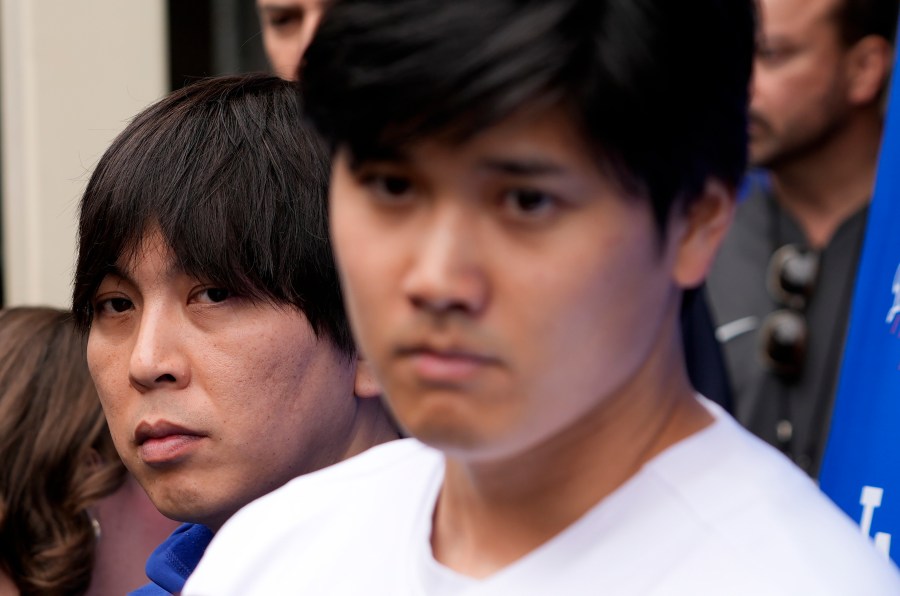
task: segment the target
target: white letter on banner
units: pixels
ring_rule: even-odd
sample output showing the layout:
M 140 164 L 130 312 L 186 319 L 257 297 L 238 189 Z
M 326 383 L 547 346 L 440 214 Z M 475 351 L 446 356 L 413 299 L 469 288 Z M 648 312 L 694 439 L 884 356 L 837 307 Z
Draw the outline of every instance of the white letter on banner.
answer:
M 863 507 L 862 517 L 860 523 L 861 530 L 864 536 L 869 538 L 875 509 L 881 506 L 884 490 L 881 488 L 869 486 L 864 486 L 860 498 L 860 503 Z M 886 557 L 889 557 L 891 539 L 891 535 L 883 532 L 877 532 L 874 537 L 875 548 Z
M 891 324 L 899 312 L 900 314 L 900 265 L 898 265 L 892 284 L 891 290 L 894 297 L 892 306 L 890 308 L 886 317 L 886 323 Z

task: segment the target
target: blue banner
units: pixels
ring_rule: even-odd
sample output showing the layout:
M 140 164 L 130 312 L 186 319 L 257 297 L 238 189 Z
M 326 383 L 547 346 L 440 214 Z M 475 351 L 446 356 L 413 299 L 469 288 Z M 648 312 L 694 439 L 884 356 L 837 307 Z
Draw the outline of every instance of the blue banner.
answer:
M 850 322 L 827 447 L 820 475 L 821 487 L 849 516 L 860 524 L 861 532 L 870 537 L 882 553 L 900 563 L 900 89 L 900 63 L 895 63 L 887 118 L 876 182 L 853 299 Z

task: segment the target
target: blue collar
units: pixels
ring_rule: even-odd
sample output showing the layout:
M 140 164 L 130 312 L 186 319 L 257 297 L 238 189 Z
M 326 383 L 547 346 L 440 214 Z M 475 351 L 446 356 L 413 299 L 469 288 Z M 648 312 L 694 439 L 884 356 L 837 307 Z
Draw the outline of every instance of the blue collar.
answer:
M 213 533 L 205 526 L 198 524 L 182 524 L 151 554 L 147 561 L 145 569 L 148 577 L 153 583 L 148 584 L 131 593 L 131 596 L 159 596 L 178 593 L 182 590 L 188 578 L 196 567 L 213 537 Z

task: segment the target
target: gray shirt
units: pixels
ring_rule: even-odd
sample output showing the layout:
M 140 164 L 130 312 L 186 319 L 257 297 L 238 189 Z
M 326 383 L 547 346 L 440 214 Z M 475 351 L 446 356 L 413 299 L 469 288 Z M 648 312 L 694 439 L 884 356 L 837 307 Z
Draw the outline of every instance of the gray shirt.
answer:
M 802 376 L 794 382 L 783 381 L 772 372 L 763 357 L 760 330 L 768 314 L 783 307 L 770 295 L 765 282 L 772 252 L 784 244 L 808 245 L 798 224 L 776 202 L 767 183 L 759 179 L 752 185 L 748 196 L 738 207 L 735 224 L 726 239 L 707 281 L 708 292 L 719 339 L 722 343 L 731 384 L 735 415 L 742 424 L 769 443 L 779 447 L 812 476 L 817 474 L 825 447 L 844 342 L 853 287 L 865 226 L 867 207 L 842 223 L 829 243 L 820 254 L 818 279 L 804 312 L 808 330 L 808 344 Z

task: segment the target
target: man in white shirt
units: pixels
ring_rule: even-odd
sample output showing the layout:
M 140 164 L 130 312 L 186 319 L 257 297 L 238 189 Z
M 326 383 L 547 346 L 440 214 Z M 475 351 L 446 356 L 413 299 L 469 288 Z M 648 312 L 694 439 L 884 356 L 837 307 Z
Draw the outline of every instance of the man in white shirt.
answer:
M 547 0 L 514 2 L 345 0 L 331 6 L 310 49 L 300 78 L 309 114 L 334 149 L 330 200 L 332 237 L 353 330 L 401 425 L 415 438 L 390 444 L 294 482 L 244 509 L 224 526 L 186 587 L 185 595 L 214 594 L 897 594 L 899 575 L 800 471 L 694 392 L 686 376 L 677 320 L 682 292 L 701 283 L 733 216 L 734 192 L 745 163 L 747 94 L 753 48 L 753 12 L 750 0 Z

